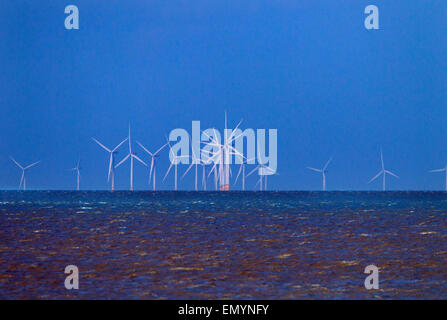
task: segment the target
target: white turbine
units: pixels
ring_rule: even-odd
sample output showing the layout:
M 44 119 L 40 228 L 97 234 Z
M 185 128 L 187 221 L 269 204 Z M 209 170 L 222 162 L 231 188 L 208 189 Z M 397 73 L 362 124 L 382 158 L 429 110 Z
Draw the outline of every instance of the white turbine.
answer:
M 121 160 L 115 167 L 116 168 L 118 167 L 128 159 L 130 159 L 130 191 L 133 191 L 133 163 L 134 159 L 135 159 L 147 167 L 147 164 L 142 160 L 134 153 L 132 151 L 131 141 L 131 137 L 130 124 L 129 126 L 129 134 L 127 140 L 128 138 L 129 147 L 129 151 L 128 155 Z
M 322 169 L 318 169 L 311 167 L 307 167 L 307 169 L 317 172 L 321 173 L 322 175 L 322 190 L 325 191 L 326 191 L 326 170 L 328 166 L 332 160 L 333 158 L 331 157 L 327 162 Z
M 77 191 L 81 190 L 80 189 L 80 161 L 79 159 L 75 167 L 70 170 L 77 172 L 76 173 Z
M 174 189 L 176 192 L 178 188 L 177 177 L 177 167 L 179 162 L 178 159 L 187 158 L 189 158 L 189 156 L 177 156 L 177 155 L 173 153 L 172 148 L 168 140 L 167 145 L 168 143 L 169 149 L 170 156 L 172 153 L 172 161 L 170 158 L 170 165 L 163 179 L 163 181 L 165 181 L 172 167 L 173 166 L 174 166 L 175 184 Z
M 151 162 L 149 176 L 149 185 L 152 177 L 153 183 L 153 191 L 157 190 L 156 189 L 156 158 L 160 157 L 159 156 L 159 153 L 166 147 L 167 143 L 165 144 L 156 151 L 157 152 L 152 153 L 145 147 L 139 142 L 137 140 L 138 145 L 147 153 L 151 156 Z
M 246 157 L 242 156 L 242 162 L 240 165 L 240 167 L 238 173 L 234 182 L 234 184 L 236 184 L 241 173 L 242 173 L 242 189 L 244 192 L 245 188 L 245 177 L 246 179 L 245 170 L 245 165 L 250 164 L 248 163 L 256 159 L 254 158 L 252 158 L 247 160 L 243 159 Z
M 438 169 L 429 171 L 431 173 L 436 173 L 445 172 L 445 189 L 447 192 L 447 164 L 446 167 L 442 169 Z
M 23 189 L 25 192 L 26 188 L 26 179 L 25 172 L 30 168 L 38 164 L 40 161 L 35 162 L 29 165 L 24 167 L 17 162 L 13 157 L 10 157 L 10 158 L 22 171 L 21 180 L 20 178 L 19 190 L 23 184 Z
M 382 175 L 383 177 L 382 183 L 382 187 L 383 191 L 386 191 L 386 174 L 388 174 L 395 177 L 395 178 L 399 178 L 397 175 L 390 171 L 385 169 L 385 167 L 383 157 L 383 153 L 381 149 L 381 169 L 378 174 L 371 179 L 368 183 L 368 184 L 372 182 Z
M 115 185 L 115 155 L 117 152 L 117 150 L 128 138 L 125 139 L 121 142 L 114 148 L 110 149 L 105 146 L 95 138 L 91 139 L 96 142 L 96 143 L 110 154 L 109 160 L 108 179 L 109 182 L 111 178 L 111 190 L 114 191 Z
M 265 175 L 261 174 L 263 170 L 269 171 L 273 172 L 271 173 L 277 175 L 277 173 L 275 172 L 269 167 L 264 164 L 258 164 L 248 175 L 247 173 L 247 177 L 254 173 L 257 169 L 258 171 L 259 179 L 255 186 L 256 187 L 259 183 L 260 191 L 263 191 L 263 179 L 265 179 L 264 182 L 264 192 L 267 188 L 267 176 L 269 175 Z

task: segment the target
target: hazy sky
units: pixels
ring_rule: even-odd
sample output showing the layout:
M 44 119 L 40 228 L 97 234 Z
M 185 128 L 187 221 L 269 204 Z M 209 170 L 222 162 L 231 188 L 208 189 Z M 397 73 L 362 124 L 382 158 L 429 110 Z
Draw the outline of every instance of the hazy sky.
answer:
M 93 135 L 110 147 L 126 137 L 128 122 L 132 124 L 134 137 L 153 149 L 158 148 L 172 128 L 190 129 L 192 120 L 200 120 L 203 128 L 211 127 L 224 128 L 224 110 L 228 111 L 230 124 L 234 125 L 242 118 L 244 128 L 278 128 L 278 175 L 269 179 L 270 188 L 291 190 L 319 189 L 322 183 L 318 174 L 307 170 L 306 166 L 321 167 L 332 154 L 334 158 L 327 175 L 327 189 L 381 189 L 380 181 L 367 185 L 368 180 L 380 169 L 379 152 L 383 145 L 386 166 L 402 179 L 388 178 L 388 189 L 443 189 L 443 174 L 427 174 L 428 170 L 444 167 L 447 163 L 446 133 L 447 123 L 446 93 L 447 63 L 447 1 L 406 1 L 284 1 L 227 1 L 123 1 L 17 1 L 0 2 L 0 188 L 17 188 L 21 172 L 9 159 L 9 154 L 25 164 L 42 159 L 41 164 L 29 172 L 27 183 L 29 188 L 48 189 L 65 189 L 75 187 L 75 175 L 69 170 L 80 156 L 83 170 L 81 188 L 106 189 L 107 154 L 90 140 Z M 380 8 L 380 30 L 369 31 L 364 28 L 364 8 L 371 3 Z M 64 26 L 64 7 L 69 4 L 77 5 L 80 12 L 80 29 L 68 31 Z M 116 169 L 117 188 L 128 188 L 129 169 L 127 165 Z M 136 163 L 136 189 L 147 189 L 147 170 Z M 167 152 L 160 158 L 159 183 L 168 165 Z M 179 183 L 181 189 L 192 189 L 192 175 Z M 172 188 L 174 180 L 171 176 L 160 188 Z M 254 188 L 256 177 L 249 177 L 247 186 Z M 142 152 L 137 154 L 150 161 Z

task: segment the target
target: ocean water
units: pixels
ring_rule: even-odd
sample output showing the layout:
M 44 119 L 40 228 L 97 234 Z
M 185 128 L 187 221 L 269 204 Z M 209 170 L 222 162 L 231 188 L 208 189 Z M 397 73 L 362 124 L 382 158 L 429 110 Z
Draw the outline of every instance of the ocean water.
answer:
M 0 191 L 0 298 L 5 299 L 320 299 L 447 299 L 447 193 L 441 192 L 153 192 L 132 192 Z M 66 265 L 76 265 L 80 271 L 79 290 L 67 290 L 64 286 Z M 366 290 L 364 268 L 371 263 L 379 267 L 379 290 Z

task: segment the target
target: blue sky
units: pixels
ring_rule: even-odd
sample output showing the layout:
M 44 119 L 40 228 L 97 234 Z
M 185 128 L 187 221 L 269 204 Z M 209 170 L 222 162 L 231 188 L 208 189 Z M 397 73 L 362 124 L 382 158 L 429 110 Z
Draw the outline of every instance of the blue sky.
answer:
M 296 190 L 315 190 L 321 187 L 320 177 L 305 166 L 321 167 L 332 154 L 334 158 L 327 175 L 328 190 L 380 190 L 380 181 L 367 186 L 368 181 L 380 168 L 379 152 L 382 145 L 387 167 L 399 175 L 402 179 L 388 179 L 390 190 L 410 190 L 443 189 L 444 179 L 441 174 L 427 174 L 428 170 L 444 167 L 447 162 L 446 135 L 447 120 L 446 95 L 447 61 L 447 2 L 443 1 L 233 1 L 75 1 L 2 1 L 0 5 L 0 107 L 2 112 L 0 131 L 0 189 L 16 188 L 21 173 L 9 159 L 9 154 L 25 164 L 42 159 L 41 164 L 29 172 L 27 183 L 31 189 L 65 189 L 74 187 L 76 177 L 68 170 L 80 156 L 82 163 L 82 188 L 106 190 L 107 154 L 90 140 L 93 135 L 108 145 L 116 144 L 126 136 L 127 124 L 131 121 L 134 137 L 153 149 L 161 145 L 165 135 L 175 128 L 190 129 L 192 120 L 200 120 L 203 127 L 223 128 L 224 110 L 228 111 L 230 123 L 235 124 L 242 118 L 244 128 L 278 128 L 278 175 L 269 179 L 271 189 Z M 380 8 L 380 30 L 369 31 L 364 28 L 364 8 L 371 3 Z M 80 12 L 80 29 L 69 31 L 64 28 L 64 7 L 69 4 L 77 5 Z M 136 189 L 147 189 L 147 169 L 137 165 L 135 183 Z M 128 166 L 117 169 L 117 188 L 128 188 Z M 169 165 L 166 152 L 161 157 L 158 182 Z M 192 189 L 192 176 L 179 183 L 181 189 Z M 172 178 L 159 188 L 171 189 L 174 184 Z M 252 188 L 256 182 L 256 177 L 250 177 L 247 184 Z

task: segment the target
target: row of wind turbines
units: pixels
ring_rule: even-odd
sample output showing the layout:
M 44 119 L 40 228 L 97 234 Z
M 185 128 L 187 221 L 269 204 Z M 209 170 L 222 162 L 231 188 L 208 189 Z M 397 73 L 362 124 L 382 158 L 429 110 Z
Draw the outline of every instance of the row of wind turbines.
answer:
M 386 192 L 386 176 L 389 175 L 398 178 L 400 177 L 391 171 L 386 169 L 384 162 L 383 154 L 382 149 L 380 153 L 381 167 L 380 171 L 367 183 L 369 184 L 377 179 L 382 176 L 382 190 Z M 322 190 L 326 192 L 326 175 L 327 169 L 333 158 L 331 157 L 325 164 L 322 169 L 319 169 L 311 167 L 306 167 L 310 170 L 320 173 L 322 176 Z M 447 191 L 447 164 L 445 168 L 437 169 L 429 171 L 429 173 L 440 173 L 445 172 L 445 191 Z
M 233 184 L 236 184 L 240 176 L 242 190 L 245 190 L 245 179 L 258 170 L 271 170 L 266 166 L 260 163 L 246 175 L 245 166 L 255 159 L 248 159 L 233 147 L 232 144 L 239 136 L 234 135 L 241 122 L 240 121 L 228 139 L 222 144 L 212 137 L 208 136 L 211 142 L 207 142 L 208 146 L 216 147 L 218 151 L 213 153 L 205 160 L 197 156 L 192 148 L 192 162 L 180 178 L 184 178 L 193 167 L 195 172 L 195 191 L 199 190 L 198 184 L 199 166 L 202 166 L 202 171 L 201 186 L 202 190 L 207 190 L 207 179 L 214 173 L 214 180 L 215 190 L 229 190 L 231 170 L 228 159 L 233 155 L 240 158 L 241 162 L 238 173 Z M 172 160 L 169 167 L 164 176 L 163 181 L 165 181 L 174 166 L 174 190 L 178 190 L 178 160 L 190 156 L 177 156 L 172 150 L 169 140 L 154 152 L 149 151 L 143 144 L 138 141 L 136 142 L 146 154 L 150 156 L 150 163 L 149 167 L 132 149 L 131 131 L 129 126 L 128 136 L 112 148 L 107 147 L 95 138 L 91 139 L 109 154 L 108 161 L 108 169 L 107 180 L 111 185 L 111 191 L 115 190 L 115 169 L 127 161 L 130 161 L 130 191 L 134 190 L 133 182 L 134 174 L 134 160 L 149 168 L 149 184 L 152 184 L 152 190 L 156 192 L 156 176 L 157 162 L 161 152 L 168 146 Z M 387 175 L 397 178 L 400 178 L 396 174 L 385 168 L 383 153 L 381 149 L 380 155 L 381 169 L 368 183 L 368 185 L 382 176 L 382 190 L 386 192 L 386 179 Z M 12 157 L 9 158 L 22 170 L 19 187 L 26 191 L 26 171 L 40 163 L 39 161 L 23 166 L 16 160 Z M 306 168 L 322 175 L 322 190 L 326 192 L 326 177 L 327 169 L 333 158 L 331 157 L 321 169 L 310 167 Z M 116 155 L 120 147 L 127 142 L 128 144 L 128 152 L 126 156 L 116 164 Z M 80 160 L 78 160 L 75 167 L 69 169 L 75 172 L 76 176 L 76 190 L 80 190 L 80 179 L 81 173 Z M 255 187 L 259 186 L 259 191 L 267 190 L 267 179 L 268 175 L 260 175 Z M 447 164 L 444 168 L 428 171 L 431 173 L 445 173 L 445 189 L 447 192 Z M 206 166 L 212 166 L 211 171 L 210 169 L 207 175 Z M 227 126 L 226 115 L 225 116 L 225 130 Z

